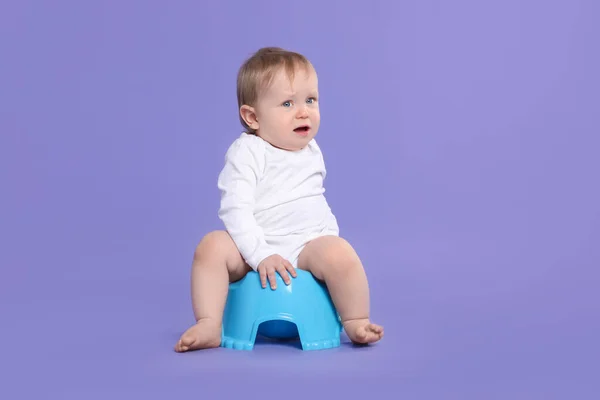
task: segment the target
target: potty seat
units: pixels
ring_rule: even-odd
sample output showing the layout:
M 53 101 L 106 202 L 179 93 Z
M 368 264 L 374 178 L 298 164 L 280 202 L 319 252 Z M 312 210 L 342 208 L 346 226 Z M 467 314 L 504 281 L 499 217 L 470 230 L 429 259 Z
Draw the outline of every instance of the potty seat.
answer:
M 253 350 L 257 334 L 273 339 L 292 339 L 299 338 L 303 351 L 325 349 L 339 347 L 342 328 L 341 320 L 334 306 L 326 286 L 307 271 L 296 269 L 297 278 L 290 277 L 292 282 L 287 286 L 280 275 L 276 272 L 277 288 L 273 291 L 269 286 L 262 288 L 258 272 L 250 271 L 243 279 L 230 284 L 223 319 L 221 347 L 242 350 Z

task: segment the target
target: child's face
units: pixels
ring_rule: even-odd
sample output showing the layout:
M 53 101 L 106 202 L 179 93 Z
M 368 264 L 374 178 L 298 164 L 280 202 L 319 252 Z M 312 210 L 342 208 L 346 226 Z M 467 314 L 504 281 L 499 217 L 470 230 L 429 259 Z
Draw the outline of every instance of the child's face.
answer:
M 262 93 L 254 110 L 255 112 L 257 135 L 276 147 L 292 151 L 299 150 L 305 147 L 317 134 L 320 123 L 320 116 L 318 100 L 318 79 L 313 67 L 306 68 L 297 68 L 292 83 L 283 68 L 276 74 L 270 87 Z

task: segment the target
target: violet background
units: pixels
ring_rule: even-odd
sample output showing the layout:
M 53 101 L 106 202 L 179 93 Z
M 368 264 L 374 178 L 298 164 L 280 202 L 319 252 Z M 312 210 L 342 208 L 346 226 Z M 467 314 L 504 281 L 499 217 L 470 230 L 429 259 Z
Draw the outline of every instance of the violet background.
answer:
M 384 394 L 385 398 L 438 399 L 586 399 L 598 397 L 599 337 L 600 196 L 599 179 L 600 5 L 593 1 L 326 1 L 280 2 L 263 0 L 246 2 L 138 1 L 13 1 L 0 4 L 0 358 L 0 398 L 156 398 L 277 395 L 287 398 L 350 398 Z M 241 62 L 260 46 L 280 46 L 305 53 L 316 65 L 320 80 L 322 123 L 318 138 L 328 166 L 327 194 L 345 237 L 355 246 L 367 269 L 372 289 L 372 317 L 386 328 L 386 338 L 375 346 L 355 349 L 346 342 L 339 349 L 306 353 L 293 346 L 259 343 L 252 353 L 221 349 L 183 354 L 172 352 L 176 339 L 193 321 L 189 296 L 189 270 L 193 249 L 205 233 L 222 227 L 217 217 L 219 197 L 215 182 L 227 147 L 240 133 L 235 100 L 235 75 Z

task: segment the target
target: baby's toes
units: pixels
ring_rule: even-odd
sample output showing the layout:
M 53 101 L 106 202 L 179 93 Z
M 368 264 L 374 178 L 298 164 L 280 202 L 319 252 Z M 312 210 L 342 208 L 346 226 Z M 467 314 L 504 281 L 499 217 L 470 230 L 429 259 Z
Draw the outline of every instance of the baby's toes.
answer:
M 368 324 L 365 328 L 364 334 L 365 333 L 363 341 L 366 343 L 371 343 L 375 342 L 379 340 L 383 337 L 383 331 L 382 327 L 372 324 Z
M 183 348 L 182 343 L 182 339 L 178 340 L 174 348 L 174 349 L 176 352 L 180 352 L 184 351 Z
M 370 335 L 370 334 L 366 328 L 362 327 L 360 327 L 355 331 L 355 335 L 356 341 L 358 341 L 360 343 L 365 343 Z
M 189 335 L 191 336 L 183 336 L 179 341 L 177 345 L 178 348 L 180 352 L 184 352 L 190 349 L 190 347 L 194 344 L 195 340 L 194 336 Z
M 193 346 L 196 341 L 196 338 L 190 335 L 182 338 L 182 348 L 183 346 L 186 350 Z
M 376 332 L 372 330 L 368 330 L 370 331 L 367 331 L 367 340 L 368 342 L 372 342 L 378 339 L 379 338 L 379 334 Z

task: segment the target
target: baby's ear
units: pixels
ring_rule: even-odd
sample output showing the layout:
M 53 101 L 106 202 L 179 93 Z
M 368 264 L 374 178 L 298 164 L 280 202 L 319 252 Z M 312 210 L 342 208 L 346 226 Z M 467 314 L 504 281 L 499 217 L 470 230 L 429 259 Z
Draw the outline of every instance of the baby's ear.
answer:
M 257 130 L 259 126 L 258 121 L 255 110 L 253 107 L 247 105 L 243 105 L 240 109 L 240 114 L 242 118 L 251 129 L 256 130 Z

